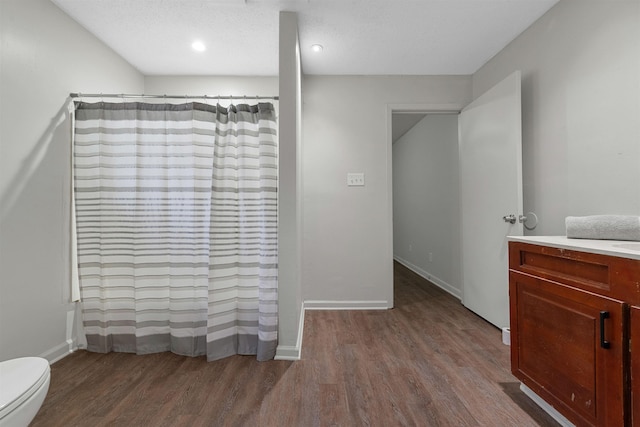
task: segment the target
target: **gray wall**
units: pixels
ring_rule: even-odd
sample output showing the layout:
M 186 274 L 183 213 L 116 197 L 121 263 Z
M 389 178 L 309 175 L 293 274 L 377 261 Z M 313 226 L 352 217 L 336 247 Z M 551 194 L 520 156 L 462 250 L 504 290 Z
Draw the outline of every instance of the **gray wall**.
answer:
M 144 76 L 144 92 L 151 94 L 187 94 L 195 96 L 208 95 L 232 96 L 244 95 L 248 97 L 246 102 L 251 103 L 256 102 L 250 96 L 269 96 L 278 95 L 278 77 L 267 76 L 263 77 L 208 76 Z M 220 105 L 227 105 L 230 100 L 220 100 Z M 214 105 L 218 100 L 212 98 L 209 102 Z M 243 99 L 234 100 L 233 103 L 245 102 Z M 278 104 L 276 101 L 273 105 L 277 108 Z
M 74 323 L 75 304 L 70 304 L 69 263 L 70 125 L 67 116 L 67 98 L 70 92 L 140 92 L 143 88 L 143 76 L 47 0 L 0 0 L 1 26 L 0 141 L 0 360 L 29 355 L 42 355 L 52 360 L 68 351 Z
M 389 106 L 396 104 L 467 104 L 471 98 L 471 78 L 467 76 L 417 76 L 413 77 L 359 76 L 306 76 L 304 80 L 304 128 L 303 177 L 304 192 L 302 284 L 305 307 L 309 301 L 318 301 L 317 305 L 346 307 L 369 301 L 392 306 L 392 277 L 391 138 Z M 365 187 L 346 187 L 347 172 L 361 172 L 365 174 Z
M 414 271 L 430 280 L 457 297 L 461 298 L 460 249 L 458 155 L 458 114 L 429 114 L 393 144 L 393 224 L 394 258 Z
M 540 235 L 565 234 L 564 217 L 571 215 L 610 214 L 640 214 L 640 1 L 582 1 L 563 0 L 473 75 L 474 98 L 516 69 L 522 70 L 523 128 L 523 178 L 525 211 L 536 211 L 541 222 L 534 233 Z

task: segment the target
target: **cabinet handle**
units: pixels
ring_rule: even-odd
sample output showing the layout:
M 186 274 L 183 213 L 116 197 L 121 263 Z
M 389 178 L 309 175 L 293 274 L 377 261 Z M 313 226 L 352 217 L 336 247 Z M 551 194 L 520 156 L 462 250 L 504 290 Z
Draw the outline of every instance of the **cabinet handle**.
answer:
M 600 311 L 600 346 L 605 349 L 609 349 L 610 347 L 610 342 L 606 341 L 605 338 L 605 319 L 609 318 L 611 314 L 607 311 Z

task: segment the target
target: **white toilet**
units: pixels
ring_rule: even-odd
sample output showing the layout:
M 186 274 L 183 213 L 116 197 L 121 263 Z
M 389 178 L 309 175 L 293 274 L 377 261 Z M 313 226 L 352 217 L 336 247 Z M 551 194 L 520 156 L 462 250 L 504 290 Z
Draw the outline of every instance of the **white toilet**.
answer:
M 50 381 L 50 368 L 47 360 L 39 357 L 24 357 L 0 362 L 0 427 L 27 427 L 39 410 L 47 394 Z

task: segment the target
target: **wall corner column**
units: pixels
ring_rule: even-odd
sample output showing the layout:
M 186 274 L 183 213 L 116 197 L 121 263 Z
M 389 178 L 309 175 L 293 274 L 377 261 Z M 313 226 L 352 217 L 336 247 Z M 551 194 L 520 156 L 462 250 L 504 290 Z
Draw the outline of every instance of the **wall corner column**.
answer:
M 279 185 L 278 210 L 279 214 L 278 245 L 279 267 L 278 271 L 279 341 L 275 359 L 300 359 L 303 320 L 301 275 L 302 255 L 301 237 L 302 233 L 301 133 L 301 113 L 302 109 L 301 90 L 302 79 L 299 43 L 297 14 L 293 12 L 280 12 L 279 30 Z

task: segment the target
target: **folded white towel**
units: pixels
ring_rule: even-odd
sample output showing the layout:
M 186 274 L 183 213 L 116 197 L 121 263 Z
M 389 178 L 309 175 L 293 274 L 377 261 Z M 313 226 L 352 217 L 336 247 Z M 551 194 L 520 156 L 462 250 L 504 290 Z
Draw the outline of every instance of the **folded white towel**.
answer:
M 640 216 L 614 215 L 593 215 L 595 216 L 568 217 L 565 219 L 567 238 L 610 240 L 640 241 Z

